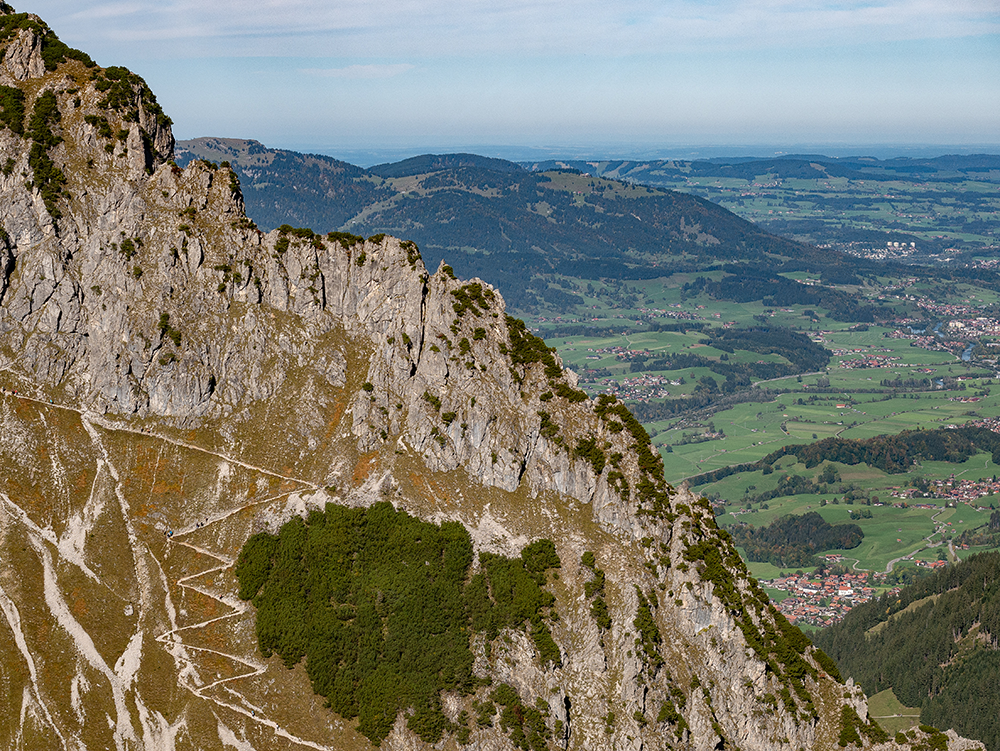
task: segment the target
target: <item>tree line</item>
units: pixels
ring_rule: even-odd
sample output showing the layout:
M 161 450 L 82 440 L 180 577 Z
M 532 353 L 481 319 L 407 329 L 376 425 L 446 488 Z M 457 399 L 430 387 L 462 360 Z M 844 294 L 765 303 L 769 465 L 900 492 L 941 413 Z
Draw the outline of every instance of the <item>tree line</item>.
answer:
M 960 464 L 979 451 L 991 452 L 994 463 L 1000 463 L 1000 435 L 984 428 L 970 426 L 952 429 L 918 430 L 904 431 L 896 435 L 882 435 L 867 439 L 849 439 L 830 437 L 808 444 L 787 445 L 769 454 L 758 461 L 729 466 L 693 477 L 688 480 L 693 487 L 718 481 L 728 476 L 743 472 L 767 469 L 784 456 L 794 456 L 809 469 L 825 461 L 838 462 L 849 465 L 865 463 L 891 474 L 905 473 L 918 461 L 942 461 Z M 641 410 L 635 410 L 642 420 Z
M 846 550 L 854 548 L 861 544 L 865 534 L 857 524 L 845 524 L 831 525 L 817 512 L 813 511 L 802 515 L 789 515 L 781 517 L 766 527 L 756 528 L 744 523 L 733 524 L 727 528 L 737 546 L 742 547 L 750 561 L 770 563 L 776 567 L 795 568 L 814 566 L 817 562 L 814 555 L 825 550 Z
M 690 353 L 681 353 L 666 357 L 652 358 L 640 355 L 633 358 L 630 368 L 631 372 L 686 370 L 702 367 L 726 378 L 721 387 L 714 383 L 706 386 L 712 392 L 716 386 L 725 394 L 750 387 L 751 379 L 764 380 L 815 371 L 826 367 L 830 359 L 830 352 L 805 335 L 780 326 L 755 326 L 738 329 L 712 329 L 704 332 L 707 336 L 699 341 L 725 353 L 717 359 Z M 729 356 L 739 351 L 779 355 L 787 359 L 787 363 L 775 362 L 733 361 Z
M 835 289 L 819 286 L 804 285 L 781 276 L 769 270 L 750 266 L 741 267 L 729 266 L 725 270 L 728 274 L 718 281 L 713 281 L 703 276 L 684 285 L 683 290 L 688 293 L 704 292 L 717 299 L 738 302 L 763 301 L 767 306 L 813 305 L 826 309 L 833 320 L 848 322 L 872 322 L 893 316 L 892 310 L 858 302 L 857 298 Z M 851 283 L 858 284 L 860 280 L 853 269 L 828 265 L 821 268 L 824 282 L 844 284 Z

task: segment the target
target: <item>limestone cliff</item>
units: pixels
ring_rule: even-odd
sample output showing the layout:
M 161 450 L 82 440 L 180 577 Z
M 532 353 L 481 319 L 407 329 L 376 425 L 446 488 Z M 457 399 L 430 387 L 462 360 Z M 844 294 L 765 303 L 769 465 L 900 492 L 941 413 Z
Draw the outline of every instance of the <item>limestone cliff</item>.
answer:
M 543 665 L 526 633 L 512 628 L 492 645 L 479 644 L 476 668 L 481 677 L 512 686 L 525 706 L 545 706 L 546 746 L 579 749 L 667 748 L 834 749 L 840 742 L 894 749 L 869 722 L 861 690 L 830 677 L 833 666 L 778 614 L 745 569 L 704 501 L 667 485 L 646 433 L 619 402 L 588 399 L 551 350 L 506 314 L 500 293 L 481 281 L 458 281 L 446 265 L 429 274 L 414 244 L 388 237 L 361 238 L 285 228 L 263 235 L 244 214 L 239 185 L 229 168 L 199 161 L 182 170 L 173 165 L 171 125 L 142 79 L 121 68 L 97 68 L 86 55 L 64 47 L 41 21 L 0 4 L 0 406 L 0 624 L 1 746 L 12 748 L 224 749 L 365 748 L 371 744 L 315 697 L 301 666 L 289 670 L 257 653 L 253 610 L 237 598 L 232 566 L 246 537 L 327 502 L 358 506 L 385 499 L 425 520 L 458 520 L 470 531 L 477 550 L 514 555 L 531 540 L 551 538 L 562 562 L 552 628 L 561 663 Z M 449 734 L 439 748 L 513 749 L 517 736 L 500 722 L 475 724 L 465 739 Z M 407 750 L 424 746 L 400 718 L 382 747 Z M 447 698 L 451 719 L 474 712 L 470 697 Z M 605 602 L 608 620 L 595 616 L 595 599 Z M 977 746 L 948 735 L 952 750 Z

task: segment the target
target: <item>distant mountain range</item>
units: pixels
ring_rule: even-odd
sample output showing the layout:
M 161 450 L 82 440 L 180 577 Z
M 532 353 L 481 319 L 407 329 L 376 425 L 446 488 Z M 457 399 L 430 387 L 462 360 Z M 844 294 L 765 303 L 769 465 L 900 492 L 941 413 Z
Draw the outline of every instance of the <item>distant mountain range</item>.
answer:
M 886 181 L 901 180 L 950 181 L 954 182 L 970 179 L 997 181 L 1000 177 L 1000 156 L 984 154 L 972 155 L 949 155 L 932 158 L 898 158 L 883 160 L 865 156 L 840 158 L 809 154 L 766 158 L 749 157 L 709 159 L 693 161 L 665 160 L 550 160 L 531 163 L 530 169 L 572 168 L 597 176 L 634 181 L 649 185 L 673 185 L 679 176 L 754 179 L 764 174 L 783 179 L 795 178 L 814 179 L 828 177 L 842 177 L 857 180 Z
M 690 161 L 664 160 L 547 160 L 529 164 L 530 169 L 574 168 L 591 175 L 680 191 L 711 200 L 772 233 L 794 240 L 870 258 L 904 258 L 907 264 L 962 265 L 975 259 L 993 257 L 1000 242 L 1000 226 L 995 219 L 1000 208 L 1000 156 L 985 154 L 878 160 L 872 157 L 833 158 L 812 153 L 768 158 L 737 158 Z M 904 243 L 913 250 L 905 254 L 879 253 L 890 243 Z
M 265 231 L 284 224 L 367 235 L 385 232 L 413 239 L 432 268 L 444 259 L 464 276 L 479 276 L 501 287 L 515 308 L 534 304 L 550 287 L 534 282 L 544 275 L 559 274 L 585 278 L 651 278 L 685 270 L 703 271 L 719 263 L 754 264 L 768 268 L 805 268 L 818 272 L 839 268 L 850 277 L 858 261 L 776 236 L 709 201 L 684 193 L 586 174 L 575 166 L 536 165 L 536 170 L 508 161 L 467 154 L 427 155 L 364 169 L 330 158 L 267 148 L 253 140 L 204 138 L 178 143 L 178 162 L 183 165 L 195 159 L 230 163 L 239 176 L 249 216 Z

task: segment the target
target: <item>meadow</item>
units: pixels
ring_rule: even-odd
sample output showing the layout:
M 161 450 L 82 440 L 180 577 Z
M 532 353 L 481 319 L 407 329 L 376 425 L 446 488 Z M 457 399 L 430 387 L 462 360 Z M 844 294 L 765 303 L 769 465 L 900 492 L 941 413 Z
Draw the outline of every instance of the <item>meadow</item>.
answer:
M 995 184 L 988 180 L 970 179 L 952 182 L 893 180 L 859 180 L 837 177 L 816 179 L 786 178 L 763 174 L 754 180 L 700 176 L 685 176 L 662 182 L 664 186 L 704 197 L 765 228 L 815 244 L 857 241 L 867 233 L 891 235 L 893 231 L 902 239 L 924 242 L 934 251 L 941 250 L 942 242 L 961 242 L 987 247 L 997 242 L 992 231 L 1000 205 Z
M 758 460 L 785 445 L 810 443 L 830 436 L 859 439 L 917 429 L 934 429 L 1000 415 L 1000 397 L 994 366 L 964 361 L 955 353 L 915 347 L 911 338 L 894 338 L 895 327 L 833 321 L 819 306 L 766 307 L 760 302 L 739 303 L 686 294 L 682 287 L 692 275 L 677 274 L 665 279 L 611 282 L 556 279 L 553 284 L 581 296 L 585 303 L 559 316 L 543 314 L 527 321 L 558 351 L 565 364 L 581 376 L 581 386 L 593 394 L 613 390 L 629 404 L 691 397 L 706 376 L 721 384 L 726 379 L 706 366 L 672 370 L 647 370 L 645 362 L 683 354 L 731 362 L 790 362 L 781 356 L 738 350 L 729 354 L 702 342 L 707 336 L 699 327 L 779 326 L 804 333 L 831 353 L 829 365 L 819 371 L 758 381 L 754 384 L 771 392 L 765 400 L 707 407 L 644 423 L 662 457 L 667 480 L 676 485 L 706 472 Z M 746 523 L 763 526 L 783 515 L 817 511 L 833 524 L 850 521 L 850 511 L 869 510 L 872 517 L 854 521 L 866 532 L 863 544 L 846 555 L 858 570 L 884 571 L 892 560 L 897 566 L 947 556 L 967 557 L 972 550 L 950 550 L 940 542 L 985 524 L 1000 498 L 984 497 L 973 507 L 947 508 L 945 500 L 926 500 L 933 508 L 904 507 L 890 494 L 918 478 L 990 479 L 998 471 L 988 454 L 980 453 L 962 464 L 928 462 L 903 475 L 890 475 L 866 465 L 850 466 L 832 463 L 840 477 L 827 494 L 780 497 L 746 507 L 746 498 L 775 488 L 785 473 L 816 480 L 822 467 L 807 468 L 792 457 L 782 458 L 768 476 L 756 469 L 696 487 L 699 492 L 727 502 L 718 524 Z M 948 286 L 946 303 L 982 306 L 997 303 L 994 292 L 961 284 Z M 880 279 L 881 284 L 840 288 L 872 299 L 902 280 Z M 751 572 L 760 579 L 782 573 L 770 564 L 750 563 Z M 897 293 L 899 315 L 928 316 Z M 944 294 L 940 285 L 922 284 L 905 294 Z M 844 503 L 845 492 L 865 495 L 865 505 Z M 787 275 L 803 282 L 816 281 L 805 271 Z M 697 327 L 689 330 L 648 330 L 661 325 Z M 863 358 L 879 367 L 857 367 Z M 909 387 L 892 386 L 898 379 Z
M 919 724 L 920 707 L 907 707 L 898 700 L 891 689 L 887 689 L 874 695 L 869 698 L 869 715 L 876 719 L 882 728 L 891 734 L 901 731 L 906 731 Z

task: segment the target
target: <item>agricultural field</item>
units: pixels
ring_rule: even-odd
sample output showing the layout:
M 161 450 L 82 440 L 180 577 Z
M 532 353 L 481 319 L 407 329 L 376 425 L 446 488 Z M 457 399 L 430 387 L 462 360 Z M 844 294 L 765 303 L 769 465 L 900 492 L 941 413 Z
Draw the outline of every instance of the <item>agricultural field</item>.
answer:
M 919 505 L 911 501 L 904 506 L 891 504 L 901 502 L 887 495 L 888 488 L 872 487 L 872 505 L 842 502 L 837 493 L 788 496 L 764 503 L 767 508 L 745 509 L 738 501 L 726 506 L 725 513 L 718 517 L 718 523 L 723 526 L 743 522 L 756 526 L 764 526 L 787 514 L 800 514 L 815 510 L 831 524 L 854 522 L 862 528 L 865 536 L 860 546 L 846 551 L 821 551 L 842 554 L 852 569 L 860 571 L 888 571 L 890 562 L 911 556 L 910 560 L 935 561 L 949 556 L 947 542 L 954 539 L 962 532 L 980 527 L 988 522 L 991 514 L 990 503 L 996 504 L 1000 499 L 986 496 L 975 506 L 962 504 L 949 508 L 944 499 L 921 499 Z M 728 478 L 733 493 L 738 489 L 736 481 L 751 481 L 748 488 L 765 489 L 769 483 L 757 472 Z M 758 578 L 770 579 L 781 574 L 782 569 L 765 563 L 750 563 L 751 572 Z M 871 518 L 851 520 L 851 512 L 857 513 L 862 509 L 871 513 Z M 802 465 L 790 465 L 785 471 L 803 470 Z M 887 484 L 893 481 L 891 476 L 886 476 Z
M 932 183 L 901 181 L 875 182 L 845 178 L 809 179 L 781 178 L 762 174 L 757 180 L 693 177 L 677 180 L 669 187 L 702 196 L 772 231 L 815 244 L 828 244 L 860 249 L 866 246 L 875 250 L 885 250 L 874 243 L 853 239 L 843 228 L 848 228 L 860 233 L 891 228 L 908 241 L 918 243 L 914 254 L 923 259 L 929 252 L 940 254 L 942 238 L 955 243 L 976 243 L 985 247 L 998 242 L 992 232 L 1000 205 L 995 185 L 985 180 L 967 180 L 960 183 Z
M 968 351 L 924 348 L 899 324 L 863 325 L 836 321 L 817 305 L 766 306 L 760 302 L 737 303 L 684 292 L 691 275 L 677 275 L 665 279 L 619 282 L 555 279 L 552 284 L 582 297 L 585 303 L 558 315 L 527 317 L 528 324 L 556 349 L 590 394 L 615 393 L 642 416 L 656 414 L 655 405 L 676 403 L 705 394 L 705 378 L 722 387 L 726 379 L 712 368 L 721 364 L 791 364 L 780 354 L 739 350 L 727 352 L 705 343 L 712 331 L 753 327 L 779 327 L 804 334 L 829 353 L 829 364 L 817 370 L 755 381 L 733 394 L 711 392 L 707 404 L 643 421 L 662 457 L 668 481 L 676 485 L 712 471 L 759 460 L 784 446 L 812 443 L 830 437 L 861 439 L 919 429 L 929 430 L 1000 417 L 1000 381 L 995 360 L 968 356 Z M 989 453 L 979 453 L 961 464 L 925 462 L 904 474 L 890 474 L 864 464 L 850 466 L 830 461 L 839 478 L 822 492 L 753 501 L 755 496 L 775 489 L 782 476 L 795 475 L 816 482 L 823 466 L 807 468 L 790 455 L 778 460 L 768 474 L 757 468 L 708 483 L 695 482 L 698 490 L 716 501 L 720 526 L 742 522 L 761 527 L 784 515 L 817 511 L 832 524 L 851 522 L 851 512 L 871 512 L 856 522 L 866 534 L 860 547 L 844 553 L 846 564 L 859 571 L 882 571 L 923 561 L 963 558 L 976 551 L 946 544 L 964 532 L 985 526 L 1000 497 L 992 494 L 951 509 L 947 498 L 908 499 L 892 496 L 920 479 L 991 480 L 999 472 Z M 992 291 L 964 284 L 942 285 L 887 278 L 868 285 L 839 288 L 859 297 L 887 299 L 900 320 L 921 321 L 914 328 L 947 325 L 948 315 L 927 313 L 943 306 L 965 306 L 993 316 L 998 297 Z M 686 356 L 699 356 L 696 366 L 665 370 L 647 367 Z M 784 572 L 767 563 L 748 563 L 753 576 L 773 579 Z M 804 284 L 816 281 L 806 272 L 788 274 Z
M 823 247 L 831 247 L 860 256 L 881 260 L 944 262 L 957 258 L 995 261 L 1000 196 L 995 188 L 1000 174 L 996 157 L 984 156 L 881 160 L 864 156 L 833 159 L 813 155 L 766 159 L 705 162 L 572 162 L 559 165 L 574 167 L 590 174 L 691 193 L 718 204 L 772 232 Z

